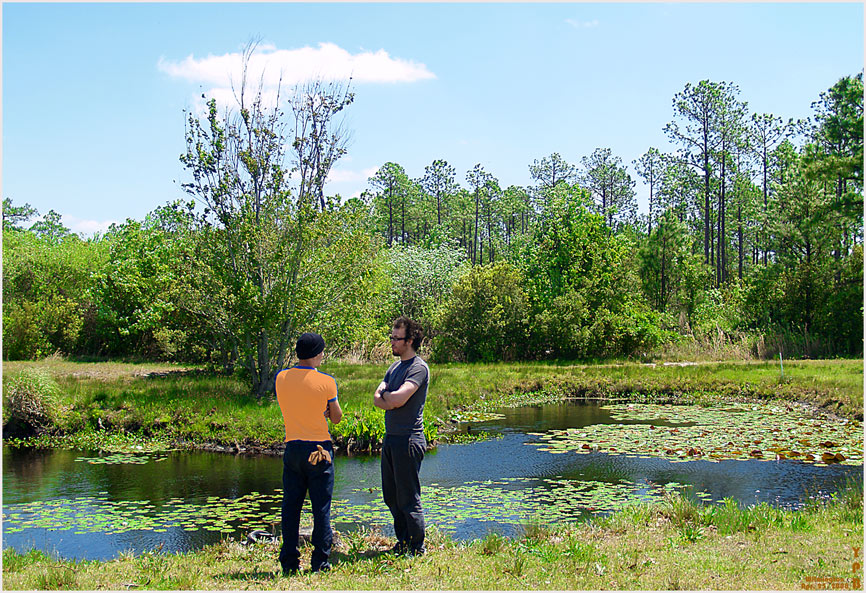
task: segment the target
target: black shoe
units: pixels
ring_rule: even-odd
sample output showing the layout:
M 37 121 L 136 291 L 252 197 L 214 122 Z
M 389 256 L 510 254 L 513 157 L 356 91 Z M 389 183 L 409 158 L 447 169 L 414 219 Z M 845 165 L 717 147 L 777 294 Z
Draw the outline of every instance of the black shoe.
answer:
M 313 567 L 311 568 L 311 572 L 315 573 L 320 572 L 325 572 L 330 571 L 332 567 L 329 562 L 325 562 L 323 563 L 317 567 Z
M 408 552 L 408 556 L 422 556 L 427 552 L 423 544 L 419 545 L 413 545 L 409 547 Z
M 282 576 L 286 577 L 295 576 L 297 575 L 299 571 L 299 567 L 294 567 L 296 568 L 283 568 L 282 571 Z
M 405 542 L 399 541 L 388 551 L 388 553 L 398 555 L 405 555 L 408 551 L 408 546 Z

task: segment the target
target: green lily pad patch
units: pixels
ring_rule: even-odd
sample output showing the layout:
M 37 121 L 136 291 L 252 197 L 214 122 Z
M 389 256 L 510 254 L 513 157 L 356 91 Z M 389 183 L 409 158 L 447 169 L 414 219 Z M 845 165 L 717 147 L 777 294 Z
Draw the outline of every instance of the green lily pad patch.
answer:
M 861 423 L 853 420 L 841 420 L 819 413 L 812 415 L 792 406 L 767 404 L 747 404 L 719 407 L 679 406 L 651 404 L 617 404 L 605 407 L 619 424 L 602 424 L 537 433 L 538 439 L 528 444 L 552 453 L 582 453 L 601 452 L 620 455 L 662 457 L 673 461 L 741 459 L 778 460 L 788 459 L 818 464 L 839 463 L 849 465 L 863 464 L 863 429 Z
M 255 528 L 272 530 L 279 524 L 281 493 L 250 494 L 233 499 L 210 497 L 205 501 L 189 502 L 176 498 L 157 506 L 147 501 L 112 501 L 105 497 L 84 497 L 19 504 L 6 507 L 3 528 L 6 534 L 34 528 L 56 531 L 72 531 L 77 534 L 96 533 L 122 534 L 135 531 L 156 533 L 205 531 L 225 534 L 250 531 Z M 541 518 L 548 523 L 577 521 L 589 516 L 659 497 L 667 490 L 684 488 L 678 484 L 663 485 L 625 482 L 610 483 L 591 480 L 516 478 L 468 482 L 456 487 L 426 486 L 421 490 L 426 522 L 452 532 L 465 521 L 475 521 L 521 524 Z M 332 503 L 332 522 L 384 527 L 391 524 L 392 519 L 378 492 L 371 493 L 368 489 L 357 489 L 367 500 L 358 503 L 336 498 Z M 302 523 L 312 523 L 309 501 L 304 502 Z
M 666 492 L 691 488 L 677 483 L 663 484 L 623 481 L 613 483 L 594 480 L 551 478 L 502 478 L 497 480 L 476 481 L 449 488 L 431 484 L 422 488 L 422 502 L 426 523 L 451 533 L 462 523 L 469 521 L 521 524 L 538 521 L 548 524 L 575 522 L 590 516 L 610 512 L 635 504 L 658 499 Z M 347 505 L 344 500 L 332 503 L 332 521 L 383 527 L 390 525 L 393 519 L 381 500 L 366 504 Z M 698 492 L 693 495 L 701 500 L 711 498 L 707 492 Z
M 495 420 L 502 420 L 506 418 L 504 414 L 492 412 L 476 411 L 461 411 L 453 414 L 451 418 L 452 422 L 460 422 L 464 423 L 469 422 L 483 422 Z
M 92 464 L 145 464 L 152 461 L 156 462 L 165 460 L 167 457 L 155 457 L 148 454 L 122 453 L 116 453 L 105 456 L 91 457 L 79 457 L 75 460 L 85 462 Z

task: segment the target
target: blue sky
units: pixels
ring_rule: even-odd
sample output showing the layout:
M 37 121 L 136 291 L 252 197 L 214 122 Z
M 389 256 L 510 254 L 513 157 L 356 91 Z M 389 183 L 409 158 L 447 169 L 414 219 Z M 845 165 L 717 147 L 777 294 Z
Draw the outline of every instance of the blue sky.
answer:
M 247 41 L 257 36 L 270 69 L 277 65 L 289 80 L 316 73 L 353 73 L 356 96 L 345 121 L 353 136 L 347 156 L 336 165 L 325 191 L 348 198 L 369 187 L 366 179 L 388 160 L 400 163 L 411 177 L 420 177 L 435 158 L 449 161 L 464 187 L 466 172 L 479 162 L 505 186 L 530 184 L 529 164 L 556 151 L 574 165 L 598 147 L 608 147 L 628 165 L 651 146 L 671 151 L 662 127 L 673 118 L 672 97 L 686 85 L 703 79 L 734 82 L 751 111 L 801 119 L 812 114 L 811 103 L 840 78 L 863 69 L 863 5 L 859 3 L 583 3 L 519 4 L 215 3 L 159 4 L 2 3 L 2 197 L 37 208 L 43 214 L 55 209 L 73 231 L 88 234 L 129 218 L 140 220 L 156 207 L 185 196 L 179 184 L 189 179 L 177 158 L 184 149 L 184 109 L 198 109 L 202 92 L 220 97 L 235 57 Z M 646 210 L 645 189 L 638 184 L 640 210 Z

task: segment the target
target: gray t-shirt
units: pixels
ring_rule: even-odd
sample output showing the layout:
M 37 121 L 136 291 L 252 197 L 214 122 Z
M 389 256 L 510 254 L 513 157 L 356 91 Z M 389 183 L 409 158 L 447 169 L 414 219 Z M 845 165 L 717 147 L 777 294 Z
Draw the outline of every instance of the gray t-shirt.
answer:
M 384 380 L 388 391 L 395 391 L 407 380 L 417 384 L 418 388 L 402 407 L 385 411 L 386 435 L 409 435 L 423 433 L 423 426 L 422 417 L 428 389 L 429 379 L 429 367 L 420 357 L 416 356 L 406 361 L 398 361 L 391 365 L 385 375 Z

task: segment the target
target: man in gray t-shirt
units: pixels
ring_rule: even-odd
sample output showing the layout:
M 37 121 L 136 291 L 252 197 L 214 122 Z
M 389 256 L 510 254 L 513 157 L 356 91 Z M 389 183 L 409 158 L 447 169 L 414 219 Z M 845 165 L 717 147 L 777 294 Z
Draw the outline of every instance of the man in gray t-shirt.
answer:
M 401 359 L 390 366 L 374 395 L 374 405 L 385 410 L 386 435 L 382 447 L 381 463 L 383 498 L 394 519 L 394 526 L 397 542 L 393 550 L 398 553 L 423 554 L 425 527 L 420 495 L 419 471 L 426 447 L 422 419 L 429 381 L 429 369 L 426 363 L 415 354 L 422 340 L 422 331 L 417 323 L 404 315 L 393 322 L 391 334 L 392 353 Z

